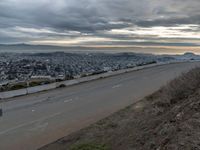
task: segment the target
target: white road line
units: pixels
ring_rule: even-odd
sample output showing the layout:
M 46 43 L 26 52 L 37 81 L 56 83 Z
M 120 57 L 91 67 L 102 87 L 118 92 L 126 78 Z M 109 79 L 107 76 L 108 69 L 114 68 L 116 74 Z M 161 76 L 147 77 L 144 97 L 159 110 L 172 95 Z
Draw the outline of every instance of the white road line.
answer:
M 113 89 L 118 88 L 122 86 L 121 84 L 117 84 L 119 85 L 115 85 L 111 88 Z
M 67 103 L 73 101 L 73 99 L 68 99 L 70 100 L 65 100 L 64 103 Z
M 29 130 L 29 131 L 34 132 L 40 130 L 40 131 L 45 130 L 45 128 L 50 124 L 47 122 L 45 123 L 41 123 L 30 129 Z
M 56 113 L 52 115 L 39 119 L 26 123 L 24 123 L 14 127 L 0 132 L 0 135 L 2 135 L 12 131 L 16 130 L 25 126 L 33 124 L 37 122 L 41 122 L 46 120 L 57 116 L 63 113 L 59 112 L 57 113 Z

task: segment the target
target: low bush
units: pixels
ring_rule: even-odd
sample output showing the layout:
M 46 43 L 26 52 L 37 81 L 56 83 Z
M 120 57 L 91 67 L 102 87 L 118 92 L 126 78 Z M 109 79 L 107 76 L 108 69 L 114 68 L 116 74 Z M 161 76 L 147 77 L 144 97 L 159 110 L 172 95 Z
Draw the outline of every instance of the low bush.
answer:
M 10 90 L 17 90 L 22 89 L 28 87 L 26 85 L 22 84 L 18 84 L 16 85 L 12 85 L 14 86 L 10 87 Z
M 61 86 L 60 84 L 58 88 L 63 88 L 67 86 L 65 84 L 61 84 Z
M 176 103 L 180 100 L 184 98 L 186 98 L 193 93 L 200 87 L 200 68 L 195 68 L 190 71 L 181 75 L 170 82 L 164 87 L 163 87 L 161 91 L 162 93 L 162 98 L 168 101 L 170 101 L 171 104 Z

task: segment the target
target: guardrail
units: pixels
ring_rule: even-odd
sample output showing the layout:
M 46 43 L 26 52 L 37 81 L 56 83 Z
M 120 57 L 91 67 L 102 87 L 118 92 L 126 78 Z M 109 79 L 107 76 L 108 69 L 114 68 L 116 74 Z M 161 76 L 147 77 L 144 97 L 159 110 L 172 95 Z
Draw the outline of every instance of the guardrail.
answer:
M 90 81 L 108 77 L 121 74 L 127 72 L 135 71 L 138 70 L 155 66 L 157 66 L 171 63 L 169 62 L 167 63 L 159 63 L 142 66 L 140 66 L 132 68 L 120 70 L 112 72 L 109 72 L 101 74 L 90 76 L 80 78 L 76 79 L 63 81 L 61 82 L 57 82 L 45 85 L 36 86 L 34 87 L 30 87 L 23 89 L 16 90 L 10 91 L 0 92 L 0 99 L 6 99 L 14 97 L 26 95 L 49 90 L 57 88 L 61 86 L 62 85 L 68 86 L 77 84 Z

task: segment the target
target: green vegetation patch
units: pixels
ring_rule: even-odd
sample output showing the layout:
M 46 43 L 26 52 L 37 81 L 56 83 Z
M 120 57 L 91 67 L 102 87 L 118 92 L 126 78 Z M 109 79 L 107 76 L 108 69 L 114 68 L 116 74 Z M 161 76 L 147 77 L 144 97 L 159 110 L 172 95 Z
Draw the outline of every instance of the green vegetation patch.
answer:
M 37 86 L 41 85 L 41 82 L 30 82 L 29 85 L 31 87 Z
M 60 84 L 58 88 L 63 88 L 67 86 L 65 84 L 61 84 L 61 86 Z
M 18 85 L 14 85 L 9 89 L 12 90 L 17 90 L 22 89 L 28 87 L 24 84 L 16 84 Z

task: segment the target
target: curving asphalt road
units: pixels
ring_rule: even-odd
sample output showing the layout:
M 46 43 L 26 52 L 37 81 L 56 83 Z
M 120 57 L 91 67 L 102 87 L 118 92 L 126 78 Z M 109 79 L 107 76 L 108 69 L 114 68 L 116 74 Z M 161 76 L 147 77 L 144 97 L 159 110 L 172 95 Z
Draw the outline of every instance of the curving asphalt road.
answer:
M 157 90 L 167 82 L 170 80 L 196 66 L 200 66 L 200 62 L 195 62 L 191 63 L 187 62 L 188 63 L 180 63 L 158 66 L 115 76 L 103 79 L 93 81 L 61 89 L 57 89 L 40 93 L 14 98 L 0 104 L 4 111 L 3 117 L 0 117 L 0 150 L 35 150 L 40 147 L 66 135 L 67 135 L 101 119 L 122 108 L 135 102 Z

